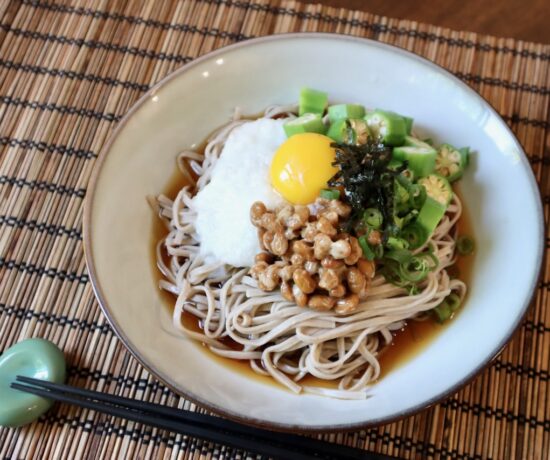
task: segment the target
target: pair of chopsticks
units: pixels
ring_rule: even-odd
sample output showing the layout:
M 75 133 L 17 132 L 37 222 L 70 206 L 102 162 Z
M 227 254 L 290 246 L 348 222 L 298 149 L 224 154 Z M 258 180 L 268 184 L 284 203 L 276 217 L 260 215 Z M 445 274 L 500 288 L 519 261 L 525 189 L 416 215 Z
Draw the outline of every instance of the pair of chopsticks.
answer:
M 16 381 L 11 383 L 12 388 L 44 397 L 53 400 L 74 405 L 163 429 L 267 456 L 276 459 L 310 460 L 315 459 L 338 459 L 389 460 L 391 457 L 297 435 L 275 432 L 243 425 L 221 418 L 160 405 L 78 388 L 67 385 L 54 383 L 18 375 Z

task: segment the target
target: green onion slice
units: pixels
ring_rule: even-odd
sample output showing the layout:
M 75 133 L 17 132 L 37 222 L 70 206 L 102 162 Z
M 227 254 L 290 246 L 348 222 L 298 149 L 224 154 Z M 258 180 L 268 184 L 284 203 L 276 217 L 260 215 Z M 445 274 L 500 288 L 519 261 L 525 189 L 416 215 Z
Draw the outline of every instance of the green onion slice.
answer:
M 472 238 L 468 236 L 463 235 L 459 236 L 456 242 L 456 247 L 457 251 L 460 255 L 465 256 L 469 255 L 473 253 L 475 249 L 475 243 Z
M 454 312 L 458 310 L 461 304 L 461 300 L 459 296 L 455 293 L 452 292 L 447 296 L 445 300 L 448 304 L 451 310 Z
M 410 249 L 416 249 L 422 246 L 426 242 L 428 235 L 424 228 L 420 225 L 416 223 L 411 223 L 403 228 L 400 233 L 401 238 L 407 241 Z
M 442 323 L 451 318 L 452 312 L 448 304 L 443 301 L 442 303 L 437 306 L 432 310 L 438 322 Z
M 407 264 L 411 261 L 412 257 L 413 257 L 412 252 L 406 249 L 396 249 L 387 252 L 385 256 L 386 259 L 390 259 L 395 261 L 402 265 Z
M 363 214 L 363 219 L 366 224 L 370 227 L 374 229 L 378 229 L 382 226 L 383 220 L 383 216 L 381 212 L 376 208 L 366 208 Z
M 369 244 L 365 235 L 362 236 L 357 239 L 362 250 L 364 255 L 367 260 L 371 261 L 375 259 L 375 255 Z
M 396 237 L 391 236 L 387 238 L 386 246 L 390 249 L 398 250 L 403 249 L 408 249 L 409 247 L 409 242 L 404 239 Z
M 322 189 L 320 192 L 320 197 L 326 199 L 330 200 L 334 200 L 339 199 L 340 195 L 340 191 L 336 189 Z
M 425 187 L 421 185 L 417 184 L 412 184 L 409 190 L 409 202 L 411 206 L 415 209 L 421 209 L 427 197 L 427 193 Z
M 432 310 L 434 315 L 438 321 L 438 322 L 442 323 L 446 321 L 451 318 L 452 314 L 458 310 L 461 304 L 461 299 L 457 294 L 452 292 L 438 305 Z

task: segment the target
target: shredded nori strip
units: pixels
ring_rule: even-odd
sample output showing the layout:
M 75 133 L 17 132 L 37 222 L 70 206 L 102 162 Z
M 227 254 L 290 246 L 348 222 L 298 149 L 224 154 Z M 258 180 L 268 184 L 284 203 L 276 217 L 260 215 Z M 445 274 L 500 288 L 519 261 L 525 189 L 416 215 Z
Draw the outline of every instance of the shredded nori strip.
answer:
M 408 167 L 406 163 L 395 169 L 388 168 L 392 154 L 391 148 L 376 140 L 369 139 L 366 144 L 358 145 L 339 143 L 331 143 L 336 152 L 335 160 L 332 165 L 339 167 L 339 171 L 327 182 L 330 187 L 342 187 L 346 201 L 352 208 L 352 212 L 344 227 L 348 232 L 355 229 L 365 209 L 373 206 L 383 213 L 385 233 L 391 230 L 393 224 L 394 194 L 394 178 Z

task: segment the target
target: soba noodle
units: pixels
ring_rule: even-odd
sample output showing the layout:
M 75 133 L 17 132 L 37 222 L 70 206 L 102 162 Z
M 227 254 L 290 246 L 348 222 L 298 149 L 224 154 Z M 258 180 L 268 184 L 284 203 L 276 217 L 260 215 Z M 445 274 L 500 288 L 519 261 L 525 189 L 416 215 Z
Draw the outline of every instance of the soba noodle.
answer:
M 368 388 L 380 375 L 379 353 L 392 341 L 392 332 L 402 328 L 406 321 L 427 319 L 426 311 L 436 307 L 452 290 L 463 300 L 467 286 L 459 279 L 451 279 L 446 269 L 455 262 L 455 225 L 461 216 L 462 204 L 455 194 L 446 214 L 427 244 L 432 244 L 439 264 L 428 276 L 415 296 L 386 281 L 382 275 L 377 275 L 371 283 L 366 300 L 351 314 L 338 314 L 333 311 L 319 311 L 301 307 L 284 299 L 278 291 L 266 292 L 258 288 L 255 281 L 248 273 L 250 267 L 240 268 L 210 262 L 201 255 L 194 227 L 196 215 L 192 209 L 192 197 L 209 182 L 213 168 L 231 131 L 248 120 L 236 119 L 218 130 L 208 142 L 203 155 L 188 150 L 178 156 L 178 166 L 187 175 L 189 166 L 199 177 L 194 186 L 185 186 L 173 201 L 164 196 L 158 197 L 159 213 L 169 229 L 168 236 L 157 245 L 157 261 L 164 278 L 159 286 L 177 296 L 173 313 L 173 326 L 186 336 L 203 343 L 214 353 L 227 358 L 248 361 L 255 372 L 270 376 L 296 393 L 305 392 L 346 399 L 366 398 Z M 307 374 L 325 380 L 339 380 L 338 389 L 300 385 L 301 381 Z M 181 320 L 184 311 L 200 320 L 202 333 L 187 328 Z M 290 117 L 293 107 L 275 107 L 267 108 L 264 117 L 272 117 L 283 114 Z M 242 350 L 226 346 L 227 339 L 234 341 Z M 164 263 L 163 252 L 168 255 L 168 263 Z

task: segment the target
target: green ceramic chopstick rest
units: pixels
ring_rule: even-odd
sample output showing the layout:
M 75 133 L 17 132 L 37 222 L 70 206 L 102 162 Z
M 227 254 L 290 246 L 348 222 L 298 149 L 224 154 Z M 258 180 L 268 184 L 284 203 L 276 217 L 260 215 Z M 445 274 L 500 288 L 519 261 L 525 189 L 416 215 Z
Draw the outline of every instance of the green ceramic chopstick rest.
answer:
M 10 388 L 10 384 L 15 381 L 17 375 L 26 376 L 58 383 L 64 383 L 66 374 L 66 366 L 63 352 L 54 344 L 44 339 L 32 338 L 18 343 L 6 350 L 0 357 L 0 426 L 17 427 L 32 422 L 45 412 L 52 406 L 53 402 L 45 398 Z

